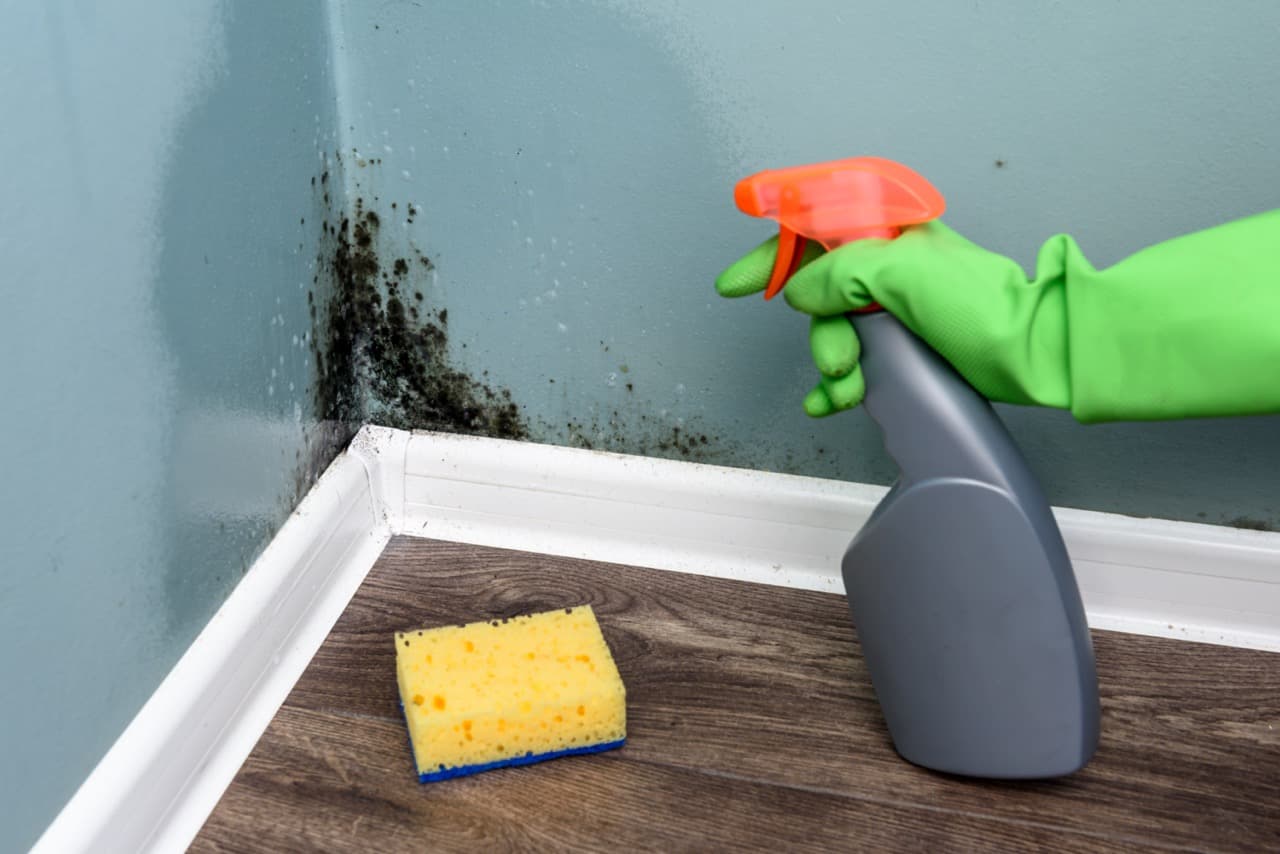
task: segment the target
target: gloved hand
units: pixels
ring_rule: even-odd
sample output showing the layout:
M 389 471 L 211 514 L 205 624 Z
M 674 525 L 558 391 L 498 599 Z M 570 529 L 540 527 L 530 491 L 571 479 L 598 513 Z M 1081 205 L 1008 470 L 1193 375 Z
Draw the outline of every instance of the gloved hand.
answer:
M 1280 210 L 1159 243 L 1105 270 L 1095 271 L 1069 236 L 1052 237 L 1040 250 L 1035 277 L 1030 280 L 1015 262 L 974 245 L 938 221 L 910 228 L 895 240 L 860 240 L 806 262 L 782 291 L 790 306 L 812 316 L 809 344 L 822 379 L 803 401 L 809 415 L 821 416 L 858 405 L 866 391 L 858 363 L 859 343 L 845 313 L 877 302 L 945 357 L 981 394 L 994 401 L 1067 408 L 1082 422 L 1248 414 L 1280 411 Z M 764 290 L 772 267 L 776 241 L 768 241 L 728 268 L 715 282 L 721 296 L 743 296 Z

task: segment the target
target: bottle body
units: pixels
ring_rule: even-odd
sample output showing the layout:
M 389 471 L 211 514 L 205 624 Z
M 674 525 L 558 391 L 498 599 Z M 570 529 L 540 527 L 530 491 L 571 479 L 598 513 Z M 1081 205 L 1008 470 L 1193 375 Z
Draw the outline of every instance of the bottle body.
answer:
M 883 430 L 886 448 L 901 470 L 900 478 L 846 551 L 842 567 L 852 617 L 895 747 L 908 761 L 937 770 L 967 776 L 1009 779 L 1046 778 L 1070 773 L 1085 765 L 1097 747 L 1100 719 L 1095 664 L 1083 607 L 1067 552 L 1047 501 L 1013 440 L 990 405 L 940 357 L 889 314 L 883 312 L 852 317 L 863 346 L 862 365 L 867 384 L 866 410 Z

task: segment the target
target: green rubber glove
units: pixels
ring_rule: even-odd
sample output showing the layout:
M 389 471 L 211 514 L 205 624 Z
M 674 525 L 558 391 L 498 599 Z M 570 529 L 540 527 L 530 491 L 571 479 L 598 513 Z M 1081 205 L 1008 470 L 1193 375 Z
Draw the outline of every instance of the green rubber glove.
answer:
M 1273 211 L 1156 244 L 1105 270 L 1094 270 L 1070 236 L 1055 236 L 1041 247 L 1033 280 L 1015 262 L 974 245 L 938 221 L 910 228 L 895 240 L 861 240 L 807 261 L 782 291 L 791 307 L 813 316 L 809 344 L 822 381 L 803 401 L 809 415 L 822 416 L 858 405 L 866 391 L 857 362 L 860 346 L 845 313 L 877 302 L 944 356 L 981 394 L 994 401 L 1070 409 L 1081 423 L 1280 412 L 1280 211 Z M 721 296 L 743 296 L 764 290 L 772 267 L 776 241 L 770 240 L 725 270 L 715 284 Z

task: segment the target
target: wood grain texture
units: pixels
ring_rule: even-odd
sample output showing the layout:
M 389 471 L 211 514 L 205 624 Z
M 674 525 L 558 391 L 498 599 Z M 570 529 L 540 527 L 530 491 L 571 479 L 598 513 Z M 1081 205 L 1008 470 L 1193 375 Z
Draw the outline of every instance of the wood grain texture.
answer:
M 1095 633 L 1104 714 L 1102 747 L 1087 769 L 1061 782 L 1001 784 L 959 780 L 909 766 L 894 754 L 840 596 L 450 543 L 393 539 L 198 837 L 194 850 L 401 850 L 638 848 L 668 850 L 754 849 L 1053 850 L 1109 849 L 1280 850 L 1280 655 L 1111 633 Z M 423 786 L 414 777 L 395 687 L 393 631 L 552 609 L 584 603 L 593 605 L 628 690 L 628 743 L 622 750 Z

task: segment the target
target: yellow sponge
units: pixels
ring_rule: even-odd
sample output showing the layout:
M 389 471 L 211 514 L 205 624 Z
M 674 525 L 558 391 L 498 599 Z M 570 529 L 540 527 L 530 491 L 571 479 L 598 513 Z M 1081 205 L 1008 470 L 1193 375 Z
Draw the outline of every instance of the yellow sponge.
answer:
M 625 688 L 590 605 L 508 619 L 396 633 L 398 684 L 420 782 L 428 782 L 476 773 L 498 767 L 525 764 L 566 755 L 597 752 L 621 746 L 626 739 Z

